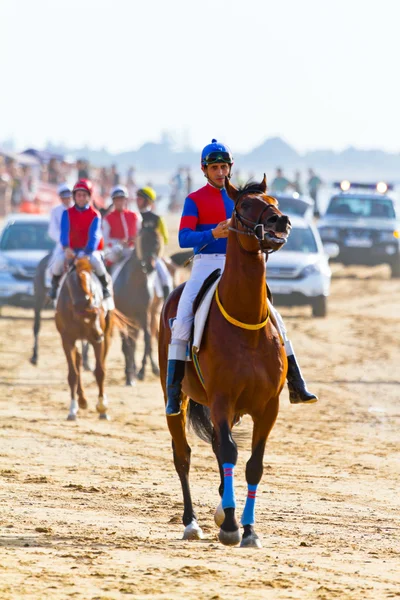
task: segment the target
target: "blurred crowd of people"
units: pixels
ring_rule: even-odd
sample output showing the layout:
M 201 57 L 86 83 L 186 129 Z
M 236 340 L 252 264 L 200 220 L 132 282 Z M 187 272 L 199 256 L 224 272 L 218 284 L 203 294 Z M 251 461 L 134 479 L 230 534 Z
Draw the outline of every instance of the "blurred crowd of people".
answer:
M 127 187 L 130 198 L 135 198 L 138 187 L 136 183 L 136 171 L 132 165 L 122 174 L 115 163 L 108 167 L 95 167 L 86 160 L 67 161 L 62 158 L 48 157 L 45 161 L 41 156 L 42 152 L 38 151 L 36 156 L 20 154 L 18 158 L 0 153 L 0 216 L 25 209 L 27 205 L 37 203 L 40 196 L 62 183 L 66 182 L 72 185 L 79 179 L 90 179 L 93 184 L 95 198 L 100 199 L 101 206 L 108 207 L 111 190 L 115 185 L 123 185 Z M 292 180 L 285 175 L 282 168 L 277 168 L 275 176 L 268 187 L 272 193 L 289 193 L 308 194 L 314 201 L 315 213 L 318 217 L 318 191 L 323 182 L 319 176 L 310 168 L 304 181 L 300 171 L 295 171 Z M 191 168 L 180 166 L 170 179 L 169 210 L 180 210 L 186 197 L 195 188 Z M 239 169 L 235 169 L 232 182 L 238 186 L 244 185 L 247 181 L 253 179 L 253 174 L 243 179 Z

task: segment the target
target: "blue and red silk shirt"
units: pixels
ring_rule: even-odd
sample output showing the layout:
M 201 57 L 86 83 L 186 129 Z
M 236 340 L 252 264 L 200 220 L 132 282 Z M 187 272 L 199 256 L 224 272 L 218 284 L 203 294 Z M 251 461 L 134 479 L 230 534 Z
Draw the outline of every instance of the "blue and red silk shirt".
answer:
M 63 248 L 69 247 L 75 250 L 82 250 L 86 253 L 89 254 L 96 250 L 102 249 L 104 244 L 103 240 L 100 214 L 89 204 L 80 209 L 76 204 L 63 212 L 61 222 L 61 228 L 60 241 Z
M 194 254 L 226 254 L 227 242 L 227 238 L 223 238 L 215 239 L 212 234 L 212 230 L 222 221 L 231 218 L 234 207 L 234 203 L 229 197 L 225 189 L 218 189 L 208 184 L 198 190 L 189 194 L 185 201 L 181 218 L 179 234 L 179 243 L 181 248 L 194 248 Z

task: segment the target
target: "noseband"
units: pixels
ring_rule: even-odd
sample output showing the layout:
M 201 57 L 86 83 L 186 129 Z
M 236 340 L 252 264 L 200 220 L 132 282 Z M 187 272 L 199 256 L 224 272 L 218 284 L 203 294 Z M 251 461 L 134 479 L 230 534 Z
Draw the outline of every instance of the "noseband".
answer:
M 259 243 L 259 250 L 255 253 L 265 252 L 269 254 L 276 251 L 272 249 L 265 251 L 262 247 L 262 242 L 264 241 L 265 231 L 264 225 L 261 221 L 263 216 L 269 209 L 273 209 L 274 205 L 267 203 L 265 207 L 263 207 L 258 217 L 257 221 L 253 221 L 242 216 L 238 211 L 236 207 L 240 199 L 240 196 L 236 203 L 233 213 L 235 218 L 242 226 L 245 230 L 238 229 L 233 227 L 229 227 L 229 230 L 241 235 L 245 235 L 255 237 Z M 241 248 L 245 251 L 251 253 L 251 251 L 245 250 L 240 243 Z

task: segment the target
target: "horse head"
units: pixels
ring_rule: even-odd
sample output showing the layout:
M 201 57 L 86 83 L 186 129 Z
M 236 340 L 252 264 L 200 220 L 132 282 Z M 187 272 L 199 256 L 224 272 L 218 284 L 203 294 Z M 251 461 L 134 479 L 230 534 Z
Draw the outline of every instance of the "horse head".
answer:
M 75 259 L 74 264 L 74 268 L 67 279 L 67 285 L 74 312 L 77 318 L 81 323 L 83 333 L 82 337 L 86 339 L 93 339 L 98 342 L 102 341 L 103 337 L 103 331 L 101 327 L 100 316 L 100 308 L 95 306 L 95 299 L 92 284 L 92 267 L 87 256 Z
M 141 263 L 143 271 L 150 274 L 155 268 L 155 262 L 158 257 L 162 255 L 163 245 L 161 237 L 158 231 L 152 226 L 148 226 L 144 225 L 141 230 L 136 242 L 136 253 L 137 257 Z
M 226 191 L 235 204 L 232 218 L 231 229 L 244 238 L 240 243 L 243 249 L 249 252 L 260 251 L 267 253 L 273 252 L 280 249 L 286 242 L 291 229 L 290 218 L 279 211 L 277 200 L 267 194 L 267 187 L 266 174 L 260 183 L 251 182 L 239 189 L 235 187 L 226 179 Z

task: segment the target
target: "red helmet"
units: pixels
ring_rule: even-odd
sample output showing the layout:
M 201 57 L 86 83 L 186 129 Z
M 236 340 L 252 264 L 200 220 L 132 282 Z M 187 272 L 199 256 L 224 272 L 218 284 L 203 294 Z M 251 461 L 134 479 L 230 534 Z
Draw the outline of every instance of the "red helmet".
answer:
M 87 179 L 81 179 L 74 185 L 73 190 L 73 195 L 74 195 L 76 191 L 81 190 L 87 192 L 91 197 L 93 186 L 93 185 L 91 181 Z

